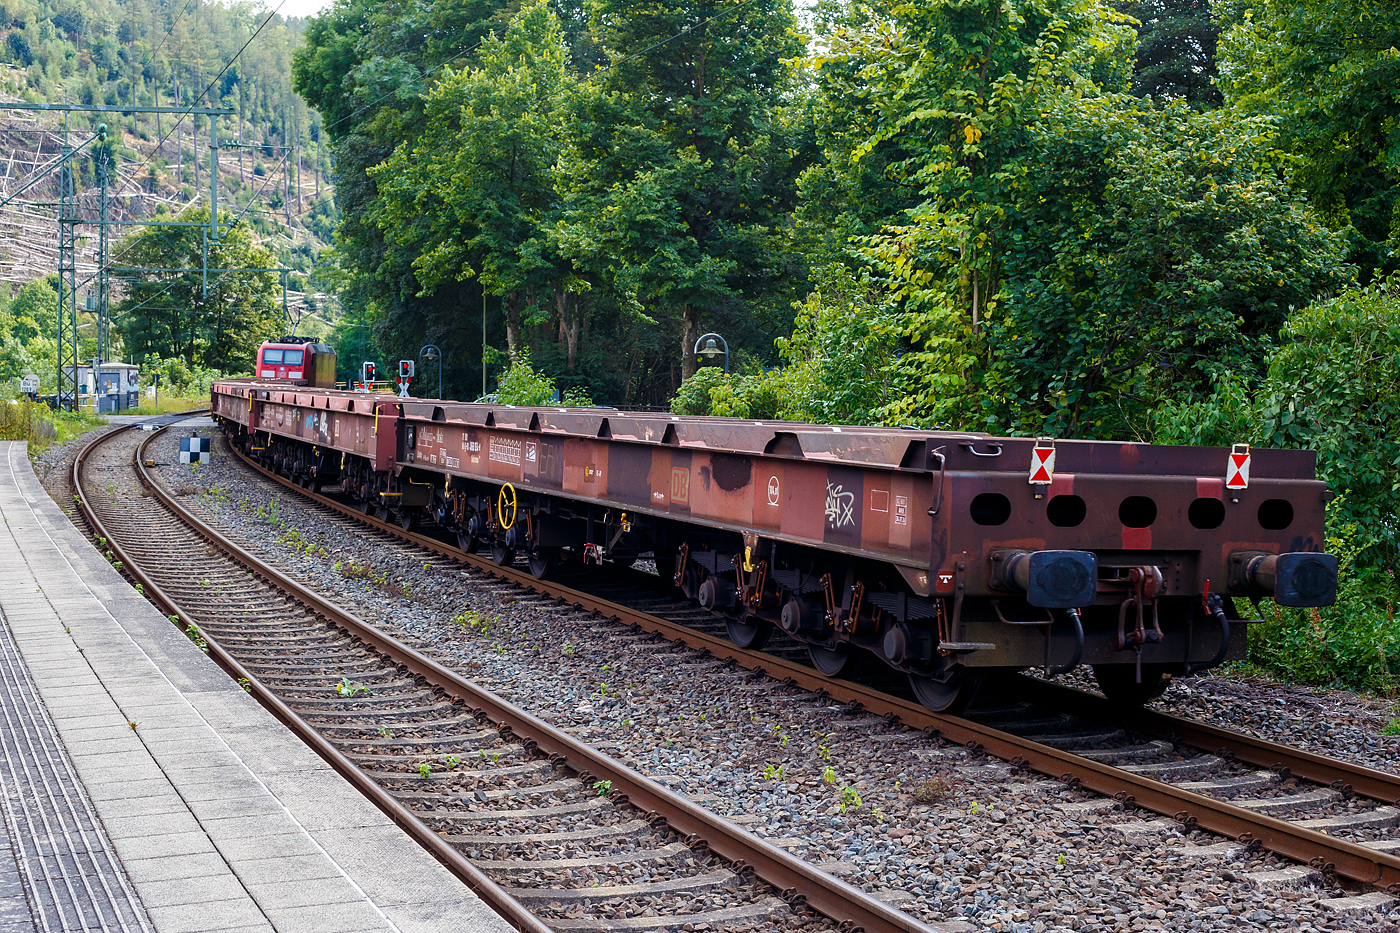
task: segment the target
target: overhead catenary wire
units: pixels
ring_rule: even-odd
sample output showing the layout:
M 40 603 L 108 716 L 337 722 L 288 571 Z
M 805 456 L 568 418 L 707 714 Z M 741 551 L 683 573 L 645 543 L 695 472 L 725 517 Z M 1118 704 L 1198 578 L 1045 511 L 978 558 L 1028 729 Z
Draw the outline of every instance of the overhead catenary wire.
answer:
M 122 310 L 119 314 L 112 315 L 111 320 L 115 320 L 133 312 L 148 307 L 152 303 L 171 291 L 178 281 L 172 279 L 163 289 L 139 304 Z M 251 208 L 257 197 L 272 178 L 272 173 L 265 177 L 263 184 L 253 195 L 249 202 L 229 223 L 230 231 Z M 209 284 L 210 288 L 217 286 L 232 270 L 223 271 Z M 278 164 L 287 160 L 290 154 L 285 152 Z M 244 271 L 270 271 L 249 269 Z M 191 268 L 190 272 L 199 271 Z

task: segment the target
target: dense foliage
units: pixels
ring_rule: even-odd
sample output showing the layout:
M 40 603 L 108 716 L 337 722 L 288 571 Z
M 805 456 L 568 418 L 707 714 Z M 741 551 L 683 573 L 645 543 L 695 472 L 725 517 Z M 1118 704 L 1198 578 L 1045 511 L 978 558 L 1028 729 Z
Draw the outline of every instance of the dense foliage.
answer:
M 1323 684 L 1337 682 L 1394 691 L 1400 688 L 1400 632 L 1394 621 L 1400 590 L 1394 571 L 1400 554 L 1400 440 L 1394 427 L 1400 420 L 1400 282 L 1389 279 L 1316 304 L 1290 316 L 1258 382 L 1223 373 L 1213 397 L 1190 403 L 1163 402 L 1152 415 L 1157 438 L 1173 444 L 1227 444 L 1243 439 L 1262 446 L 1307 448 L 1318 451 L 1318 473 L 1339 496 L 1330 505 L 1327 550 L 1340 556 L 1341 584 L 1338 605 L 1318 612 L 1269 609 L 1274 623 L 1253 633 L 1252 657 L 1299 680 Z
M 1221 0 L 1219 14 L 1223 27 L 1220 45 L 1221 86 L 1236 112 L 1265 114 L 1280 126 L 1280 148 L 1294 156 L 1288 176 L 1306 194 L 1330 226 L 1349 232 L 1352 256 L 1364 280 L 1396 269 L 1400 230 L 1396 204 L 1400 181 L 1400 149 L 1396 148 L 1397 108 L 1396 88 L 1400 81 L 1400 5 L 1388 0 Z
M 120 246 L 133 268 L 159 270 L 124 275 L 126 297 L 112 308 L 113 327 L 133 362 L 141 363 L 147 356 L 180 358 L 188 365 L 226 372 L 249 372 L 258 344 L 279 332 L 283 319 L 273 255 L 255 244 L 246 226 L 234 225 L 216 241 L 200 226 L 142 230 Z M 179 217 L 195 224 L 208 215 L 193 207 Z M 211 271 L 202 275 L 204 255 Z M 172 276 L 168 269 L 190 270 Z

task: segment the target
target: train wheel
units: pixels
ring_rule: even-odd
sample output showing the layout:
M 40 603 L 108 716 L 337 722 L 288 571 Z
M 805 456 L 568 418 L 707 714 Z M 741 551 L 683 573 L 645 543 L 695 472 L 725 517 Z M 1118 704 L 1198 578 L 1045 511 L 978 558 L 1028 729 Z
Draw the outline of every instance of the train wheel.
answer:
M 514 563 L 515 557 L 515 553 L 514 549 L 507 547 L 503 542 L 493 542 L 491 546 L 491 560 L 498 565 L 506 566 Z
M 555 547 L 540 547 L 531 551 L 528 556 L 528 564 L 531 575 L 538 579 L 543 579 L 552 575 L 558 560 L 559 548 Z
M 1135 707 L 1159 696 L 1164 692 L 1172 677 L 1165 669 L 1165 665 L 1142 664 L 1141 683 L 1137 678 L 1136 664 L 1116 664 L 1112 665 L 1091 665 L 1101 691 L 1110 702 L 1127 706 Z
M 414 508 L 406 508 L 399 511 L 396 517 L 396 520 L 399 526 L 406 531 L 413 531 L 416 527 L 418 523 L 418 511 Z
M 374 503 L 368 500 L 360 500 L 359 507 L 364 515 L 372 515 L 375 509 Z
M 833 678 L 851 676 L 860 662 L 860 654 L 844 644 L 838 644 L 834 649 L 808 644 L 809 655 L 814 666 L 820 673 Z
M 909 677 L 912 690 L 921 704 L 932 711 L 956 714 L 966 709 L 974 699 L 982 682 L 981 674 L 960 668 L 951 673 L 945 681 L 930 676 L 910 672 Z
M 457 534 L 459 548 L 467 553 L 472 554 L 476 553 L 479 547 L 479 541 L 473 536 L 464 531 L 458 531 Z
M 729 637 L 738 647 L 754 650 L 761 650 L 771 635 L 773 627 L 770 621 L 752 616 L 744 616 L 736 618 L 726 618 L 726 626 Z

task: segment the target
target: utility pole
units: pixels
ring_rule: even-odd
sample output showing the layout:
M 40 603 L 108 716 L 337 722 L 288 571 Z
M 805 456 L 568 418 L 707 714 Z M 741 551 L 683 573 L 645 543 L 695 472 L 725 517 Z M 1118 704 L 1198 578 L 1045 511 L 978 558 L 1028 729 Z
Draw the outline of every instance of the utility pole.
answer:
M 100 367 L 106 358 L 110 301 L 108 212 L 109 208 L 109 183 L 111 165 L 109 155 L 105 148 L 99 148 L 95 167 L 99 190 L 99 238 L 97 283 L 98 301 L 97 344 L 97 368 L 94 372 L 94 392 L 100 388 Z M 99 123 L 98 134 L 101 142 L 105 142 L 106 126 Z M 95 393 L 94 402 L 98 405 Z
M 64 115 L 64 140 L 61 149 L 59 209 L 59 250 L 58 267 L 60 282 L 59 294 L 56 404 L 76 412 L 78 404 L 78 354 L 76 308 L 76 226 L 78 222 L 72 161 L 74 151 L 68 137 L 68 116 Z M 71 388 L 71 401 L 65 401 L 65 392 Z

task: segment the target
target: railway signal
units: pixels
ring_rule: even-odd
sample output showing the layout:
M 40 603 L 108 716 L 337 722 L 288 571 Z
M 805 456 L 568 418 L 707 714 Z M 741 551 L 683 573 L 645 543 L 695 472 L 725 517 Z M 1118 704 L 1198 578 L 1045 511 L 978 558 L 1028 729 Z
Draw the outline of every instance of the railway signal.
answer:
M 376 377 L 376 363 L 369 361 L 362 362 L 361 370 L 360 389 L 364 391 L 369 391 Z
M 414 376 L 415 372 L 415 361 L 407 359 L 401 359 L 399 362 L 399 373 L 397 381 L 400 388 L 400 397 L 409 397 L 409 387 Z

